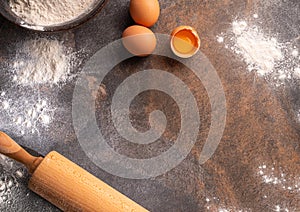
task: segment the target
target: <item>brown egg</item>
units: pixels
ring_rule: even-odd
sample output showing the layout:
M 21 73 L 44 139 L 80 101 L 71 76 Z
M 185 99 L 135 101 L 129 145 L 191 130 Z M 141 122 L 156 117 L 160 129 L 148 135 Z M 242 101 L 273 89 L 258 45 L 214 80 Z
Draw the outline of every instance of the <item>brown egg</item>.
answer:
M 128 27 L 123 33 L 122 37 L 122 41 L 124 46 L 128 51 L 134 55 L 139 56 L 145 56 L 149 55 L 155 50 L 156 44 L 156 38 L 153 32 L 149 29 L 145 27 L 137 25 L 135 25 Z
M 183 58 L 187 58 L 191 57 L 197 53 L 200 47 L 200 39 L 196 31 L 193 27 L 187 26 L 180 26 L 176 28 L 172 31 L 171 37 L 172 35 L 171 42 L 171 48 L 174 54 L 178 56 Z
M 159 17 L 160 12 L 160 8 L 158 0 L 131 0 L 130 3 L 130 12 L 131 16 L 136 23 L 143 26 L 150 27 L 154 25 L 157 21 Z

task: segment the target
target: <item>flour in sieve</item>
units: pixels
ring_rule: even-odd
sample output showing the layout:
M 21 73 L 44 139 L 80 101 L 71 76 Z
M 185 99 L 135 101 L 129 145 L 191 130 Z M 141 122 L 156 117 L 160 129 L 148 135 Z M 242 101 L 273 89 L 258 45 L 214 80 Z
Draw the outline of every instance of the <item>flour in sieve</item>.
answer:
M 17 51 L 15 61 L 13 65 L 12 69 L 14 73 L 13 80 L 21 85 L 33 86 L 37 84 L 47 84 L 52 85 L 65 82 L 69 80 L 72 77 L 70 73 L 75 60 L 76 60 L 74 53 L 70 53 L 62 43 L 57 40 L 43 38 L 35 40 L 29 40 L 24 43 Z
M 48 26 L 61 24 L 65 22 L 70 21 L 74 19 L 84 13 L 90 11 L 91 7 L 95 0 L 86 0 L 82 1 L 82 0 L 77 1 L 71 0 L 49 0 L 45 1 L 41 0 L 9 0 L 9 5 L 13 13 L 14 13 L 28 24 L 43 26 Z

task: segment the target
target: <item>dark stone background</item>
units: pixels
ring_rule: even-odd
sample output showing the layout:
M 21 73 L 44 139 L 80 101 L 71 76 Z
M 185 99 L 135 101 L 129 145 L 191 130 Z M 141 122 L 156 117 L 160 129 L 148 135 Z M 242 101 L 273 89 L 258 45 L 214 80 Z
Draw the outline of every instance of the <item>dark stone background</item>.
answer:
M 292 192 L 277 185 L 266 184 L 258 174 L 258 167 L 262 164 L 275 168 L 275 174 L 281 170 L 286 174 L 291 183 L 300 185 L 300 133 L 300 124 L 296 116 L 300 108 L 299 81 L 291 81 L 285 86 L 277 88 L 266 80 L 247 71 L 245 63 L 236 55 L 215 40 L 221 32 L 226 32 L 235 18 L 251 18 L 254 13 L 258 14 L 265 31 L 276 35 L 280 42 L 293 42 L 299 49 L 300 4 L 298 0 L 282 0 L 279 7 L 277 1 L 239 0 L 189 0 L 161 0 L 161 15 L 158 23 L 151 29 L 158 33 L 169 33 L 178 25 L 190 25 L 196 28 L 202 40 L 201 51 L 208 57 L 218 73 L 224 87 L 227 103 L 227 122 L 222 140 L 214 156 L 204 165 L 199 165 L 198 158 L 208 132 L 210 123 L 210 107 L 208 98 L 202 83 L 195 80 L 193 75 L 181 65 L 168 59 L 155 56 L 144 58 L 132 58 L 116 67 L 105 79 L 108 98 L 98 98 L 98 116 L 104 127 L 103 132 L 112 139 L 110 143 L 119 151 L 130 155 L 133 150 L 128 146 L 120 144 L 118 136 L 113 127 L 108 113 L 110 100 L 114 90 L 122 80 L 139 69 L 159 68 L 169 71 L 181 77 L 187 83 L 197 99 L 202 122 L 198 141 L 188 157 L 178 166 L 164 175 L 149 180 L 129 180 L 110 175 L 91 163 L 78 144 L 72 125 L 71 108 L 72 96 L 75 80 L 65 85 L 58 87 L 41 86 L 38 88 L 41 95 L 49 98 L 59 108 L 55 113 L 55 120 L 48 129 L 41 130 L 40 135 L 25 135 L 21 137 L 14 134 L 13 128 L 3 128 L 19 143 L 36 150 L 42 154 L 46 154 L 51 150 L 56 150 L 145 207 L 152 211 L 217 211 L 223 209 L 231 211 L 245 210 L 254 211 L 274 211 L 277 204 L 292 211 L 300 211 L 300 190 Z M 95 18 L 75 29 L 53 33 L 39 33 L 17 27 L 0 16 L 0 91 L 11 90 L 16 93 L 25 89 L 11 85 L 7 63 L 13 60 L 15 50 L 19 44 L 26 40 L 41 37 L 52 37 L 62 41 L 75 50 L 86 49 L 82 58 L 84 62 L 97 51 L 114 40 L 119 39 L 123 30 L 133 23 L 128 12 L 129 1 L 121 0 L 110 0 L 105 7 Z M 154 109 L 160 109 L 166 112 L 171 124 L 164 135 L 162 149 L 173 145 L 166 141 L 175 137 L 180 127 L 179 113 L 176 103 L 162 93 L 152 91 L 137 97 L 131 109 L 133 125 L 142 130 L 148 129 L 147 114 Z M 0 203 L 0 211 L 59 211 L 57 209 L 31 192 L 26 187 L 29 176 L 20 179 L 14 175 L 19 168 L 26 173 L 20 164 L 14 163 L 10 167 L 0 163 L 0 175 L 2 180 L 14 179 L 19 186 L 12 189 L 7 201 Z M 28 87 L 28 93 L 36 92 Z M 157 145 L 152 151 L 160 151 Z M 0 119 L 6 119 L 2 112 Z M 80 72 L 79 66 L 74 72 Z M 208 203 L 205 198 L 211 199 Z

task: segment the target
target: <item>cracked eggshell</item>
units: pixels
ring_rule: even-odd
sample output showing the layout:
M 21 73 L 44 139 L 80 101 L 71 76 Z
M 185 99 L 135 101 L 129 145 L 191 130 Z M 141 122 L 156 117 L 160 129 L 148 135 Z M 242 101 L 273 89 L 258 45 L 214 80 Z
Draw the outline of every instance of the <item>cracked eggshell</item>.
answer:
M 179 57 L 183 58 L 187 58 L 191 57 L 197 53 L 199 51 L 200 47 L 201 41 L 197 32 L 193 27 L 189 26 L 180 26 L 176 28 L 172 32 L 171 36 L 171 40 L 170 42 L 171 48 L 174 54 Z

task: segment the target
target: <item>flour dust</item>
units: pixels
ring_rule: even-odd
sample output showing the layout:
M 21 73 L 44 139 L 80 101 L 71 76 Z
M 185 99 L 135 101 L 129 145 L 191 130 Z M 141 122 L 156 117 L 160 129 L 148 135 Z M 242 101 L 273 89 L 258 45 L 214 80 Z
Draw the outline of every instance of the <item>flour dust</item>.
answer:
M 51 86 L 60 83 L 64 83 L 68 81 L 73 77 L 71 71 L 74 66 L 78 64 L 78 61 L 75 53 L 67 49 L 62 43 L 57 40 L 43 38 L 38 39 L 25 41 L 17 50 L 16 54 L 15 59 L 11 68 L 13 73 L 13 81 L 20 85 L 27 86 L 33 86 L 43 84 L 47 84 Z
M 26 95 L 18 96 L 18 99 L 15 99 L 15 95 L 12 96 L 4 93 L 0 97 L 0 105 L 2 105 L 2 118 L 0 122 L 1 129 L 8 129 L 13 130 L 14 133 L 18 135 L 33 134 L 39 133 L 39 129 L 42 128 L 47 129 L 50 124 L 52 123 L 55 110 L 51 105 L 51 103 L 46 99 L 41 98 L 35 95 Z
M 281 43 L 274 35 L 266 34 L 262 28 L 259 25 L 251 24 L 246 20 L 234 20 L 231 25 L 230 29 L 226 33 L 222 33 L 215 38 L 220 43 L 224 43 L 225 48 L 226 48 L 237 54 L 246 64 L 248 72 L 254 72 L 258 75 L 267 79 L 269 79 L 277 86 L 284 85 L 285 82 L 289 80 L 300 80 L 300 59 L 298 47 L 290 42 Z M 257 13 L 252 16 L 256 19 L 259 17 Z

